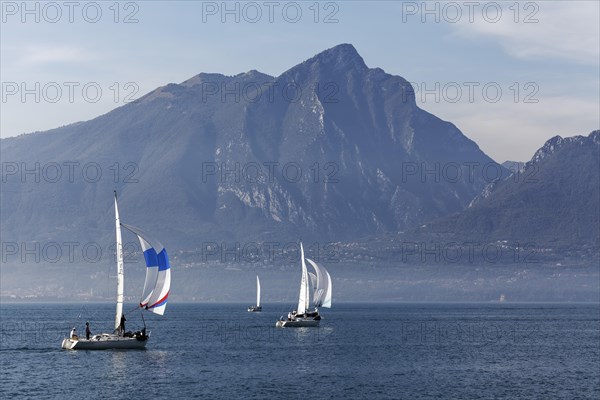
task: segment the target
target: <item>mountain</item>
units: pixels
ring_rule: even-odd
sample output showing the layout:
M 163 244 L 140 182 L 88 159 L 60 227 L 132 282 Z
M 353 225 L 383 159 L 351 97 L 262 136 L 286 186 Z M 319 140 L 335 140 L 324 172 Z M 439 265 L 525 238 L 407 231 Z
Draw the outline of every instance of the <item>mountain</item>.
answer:
M 598 246 L 600 229 L 599 221 L 600 211 L 600 131 L 594 131 L 586 137 L 578 136 L 567 138 L 556 136 L 548 140 L 525 165 L 523 171 L 515 173 L 495 186 L 492 192 L 469 209 L 440 223 L 438 227 L 442 229 L 446 227 L 455 232 L 469 233 L 473 236 L 483 237 L 489 240 L 513 240 L 538 243 L 546 246 L 573 247 Z
M 536 260 L 551 259 L 571 259 L 576 263 L 594 261 L 597 266 L 600 244 L 600 131 L 593 131 L 589 135 L 564 138 L 556 136 L 547 141 L 524 166 L 522 170 L 492 184 L 466 210 L 434 221 L 413 232 L 418 237 L 443 238 L 447 241 L 489 243 L 500 243 L 504 246 L 529 247 L 536 256 Z
M 559 267 L 566 273 L 564 266 L 577 268 L 567 274 L 573 277 L 582 276 L 597 280 L 598 259 L 600 255 L 600 131 L 593 131 L 589 135 L 564 138 L 556 136 L 548 140 L 524 166 L 521 171 L 488 184 L 483 192 L 472 201 L 469 207 L 460 212 L 433 220 L 418 227 L 402 232 L 390 232 L 340 244 L 340 259 L 379 264 L 447 265 L 468 265 L 509 266 L 522 273 L 539 273 L 528 269 L 536 265 Z M 513 285 L 510 276 L 505 284 Z M 582 270 L 582 266 L 592 270 Z
M 0 218 L 3 241 L 26 242 L 113 241 L 112 193 L 116 188 L 120 197 L 120 209 L 124 222 L 159 232 L 166 246 L 181 249 L 197 249 L 205 242 L 315 239 L 320 240 L 347 240 L 370 234 L 402 230 L 463 210 L 490 182 L 508 171 L 487 156 L 453 124 L 440 119 L 416 106 L 413 90 L 406 80 L 377 68 L 369 68 L 353 46 L 344 43 L 323 52 L 275 77 L 253 71 L 232 76 L 201 73 L 179 84 L 169 84 L 97 118 L 54 129 L 0 140 L 3 165 Z M 498 173 L 489 178 L 489 167 Z

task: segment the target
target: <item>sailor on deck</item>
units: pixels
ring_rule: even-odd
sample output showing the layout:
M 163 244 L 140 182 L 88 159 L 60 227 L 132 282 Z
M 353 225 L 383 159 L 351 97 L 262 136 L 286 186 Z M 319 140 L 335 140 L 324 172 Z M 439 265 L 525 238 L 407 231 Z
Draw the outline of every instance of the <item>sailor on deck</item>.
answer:
M 126 319 L 124 314 L 122 314 L 120 321 L 119 330 L 121 334 L 124 334 L 125 332 L 125 323 Z

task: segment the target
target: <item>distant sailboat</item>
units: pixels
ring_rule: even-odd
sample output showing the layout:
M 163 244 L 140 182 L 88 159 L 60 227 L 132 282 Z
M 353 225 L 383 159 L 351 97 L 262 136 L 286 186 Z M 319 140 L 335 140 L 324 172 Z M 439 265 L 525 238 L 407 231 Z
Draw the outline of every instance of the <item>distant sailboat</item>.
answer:
M 116 190 L 115 193 L 116 244 L 117 262 L 117 303 L 115 316 L 114 331 L 110 333 L 97 334 L 89 338 L 79 338 L 75 332 L 75 327 L 71 332 L 70 336 L 62 341 L 62 348 L 71 350 L 134 349 L 144 349 L 150 336 L 146 332 L 145 322 L 142 330 L 135 332 L 125 332 L 125 318 L 123 312 L 124 286 L 124 266 L 123 249 L 121 233 L 121 226 L 137 235 L 143 251 L 146 264 L 146 277 L 141 301 L 139 307 L 156 314 L 163 315 L 165 310 L 170 289 L 171 274 L 169 260 L 166 250 L 161 244 L 139 229 L 129 225 L 121 224 L 118 210 Z
M 260 302 L 261 290 L 260 281 L 258 276 L 257 274 L 256 280 L 257 288 L 257 292 L 256 305 L 254 306 L 249 306 L 248 308 L 248 312 L 260 312 L 262 311 L 262 307 L 260 306 Z
M 318 327 L 321 319 L 318 308 L 321 307 L 331 308 L 332 290 L 331 276 L 325 268 L 319 266 L 313 261 L 304 257 L 304 253 L 302 243 L 300 243 L 300 250 L 302 274 L 298 304 L 297 309 L 289 313 L 286 320 L 282 317 L 276 323 L 276 327 Z M 313 290 L 313 301 L 314 309 L 310 310 L 310 301 L 309 278 L 311 282 Z M 309 272 L 306 266 L 305 260 L 314 268 L 315 273 Z

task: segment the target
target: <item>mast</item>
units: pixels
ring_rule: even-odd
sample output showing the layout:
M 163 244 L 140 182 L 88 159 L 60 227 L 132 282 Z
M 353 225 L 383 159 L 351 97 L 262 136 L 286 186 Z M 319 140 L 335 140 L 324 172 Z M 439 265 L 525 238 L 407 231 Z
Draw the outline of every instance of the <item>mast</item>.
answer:
M 117 300 L 115 320 L 115 329 L 118 329 L 123 311 L 124 283 L 124 267 L 121 228 L 117 202 L 117 194 L 114 190 L 115 202 L 115 212 L 116 234 L 116 245 L 117 267 Z

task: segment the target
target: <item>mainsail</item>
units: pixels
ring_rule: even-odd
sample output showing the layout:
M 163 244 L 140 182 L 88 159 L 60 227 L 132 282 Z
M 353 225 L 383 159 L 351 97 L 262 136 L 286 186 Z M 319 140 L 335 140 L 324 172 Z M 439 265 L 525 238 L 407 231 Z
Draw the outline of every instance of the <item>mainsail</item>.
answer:
M 304 314 L 309 307 L 309 295 L 308 276 L 308 272 L 306 266 L 304 257 L 304 253 L 302 243 L 300 243 L 300 254 L 302 270 L 302 274 L 298 305 L 297 312 L 299 314 Z
M 117 329 L 120 325 L 123 312 L 124 286 L 124 264 L 122 240 L 120 219 L 119 214 L 117 200 L 117 194 L 115 190 L 114 194 L 115 200 L 115 211 L 116 233 L 116 245 L 117 267 L 117 301 L 115 317 L 115 329 Z
M 170 265 L 167 252 L 163 245 L 149 235 L 138 228 L 124 224 L 123 223 L 122 226 L 137 235 L 143 252 L 147 268 L 144 286 L 140 303 L 140 307 L 157 314 L 163 315 L 165 310 L 170 289 L 171 277 Z

